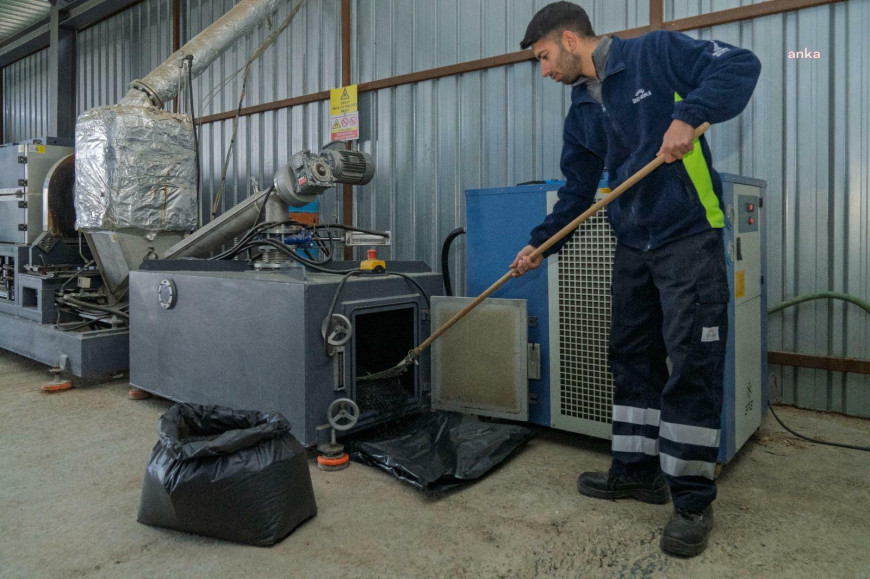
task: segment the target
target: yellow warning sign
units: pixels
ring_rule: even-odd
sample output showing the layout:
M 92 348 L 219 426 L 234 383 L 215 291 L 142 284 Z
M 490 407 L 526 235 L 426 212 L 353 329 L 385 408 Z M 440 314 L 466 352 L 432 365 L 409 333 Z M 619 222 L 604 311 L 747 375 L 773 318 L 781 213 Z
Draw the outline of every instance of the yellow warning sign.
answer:
M 340 115 L 344 115 L 358 110 L 358 100 L 357 86 L 356 84 L 335 89 L 331 89 L 330 94 L 330 114 L 333 116 Z
M 332 141 L 345 141 L 359 139 L 359 121 L 357 84 L 330 90 L 330 133 Z
M 735 299 L 739 299 L 745 296 L 745 270 L 735 271 Z

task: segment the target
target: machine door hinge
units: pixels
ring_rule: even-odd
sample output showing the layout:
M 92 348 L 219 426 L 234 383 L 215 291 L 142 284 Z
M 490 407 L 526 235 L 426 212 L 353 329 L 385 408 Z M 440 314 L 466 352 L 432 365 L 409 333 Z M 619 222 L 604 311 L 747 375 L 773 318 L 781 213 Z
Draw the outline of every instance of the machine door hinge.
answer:
M 763 197 L 759 197 L 759 208 L 763 208 L 764 206 L 764 199 Z
M 26 179 L 19 179 L 18 181 L 18 185 L 24 187 L 26 187 L 28 184 L 28 180 Z
M 27 231 L 27 224 L 18 224 L 18 231 L 23 231 L 21 232 Z
M 539 343 L 528 343 L 527 372 L 527 378 L 530 380 L 537 380 L 541 379 L 541 348 Z
M 27 157 L 25 156 L 18 156 L 18 163 L 21 164 L 26 164 L 27 162 Z
M 19 201 L 18 204 L 18 208 L 22 209 L 26 209 L 28 206 L 28 205 L 27 201 Z

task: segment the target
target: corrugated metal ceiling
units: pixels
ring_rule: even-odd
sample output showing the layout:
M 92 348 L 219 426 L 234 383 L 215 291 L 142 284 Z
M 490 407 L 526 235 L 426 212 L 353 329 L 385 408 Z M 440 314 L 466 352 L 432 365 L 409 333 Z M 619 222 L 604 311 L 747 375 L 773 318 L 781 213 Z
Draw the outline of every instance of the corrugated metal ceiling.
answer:
M 38 22 L 49 15 L 50 5 L 49 0 L 0 0 L 0 43 L 4 42 L 17 33 Z

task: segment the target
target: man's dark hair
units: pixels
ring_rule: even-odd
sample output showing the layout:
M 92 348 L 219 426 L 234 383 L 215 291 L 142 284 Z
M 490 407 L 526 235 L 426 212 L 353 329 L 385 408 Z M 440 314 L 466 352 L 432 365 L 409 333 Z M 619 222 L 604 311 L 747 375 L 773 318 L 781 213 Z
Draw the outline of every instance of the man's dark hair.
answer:
M 547 5 L 535 14 L 528 26 L 524 37 L 520 44 L 522 49 L 526 49 L 542 38 L 552 33 L 560 34 L 565 30 L 570 30 L 582 37 L 588 37 L 595 36 L 588 15 L 583 8 L 570 2 L 562 1 Z

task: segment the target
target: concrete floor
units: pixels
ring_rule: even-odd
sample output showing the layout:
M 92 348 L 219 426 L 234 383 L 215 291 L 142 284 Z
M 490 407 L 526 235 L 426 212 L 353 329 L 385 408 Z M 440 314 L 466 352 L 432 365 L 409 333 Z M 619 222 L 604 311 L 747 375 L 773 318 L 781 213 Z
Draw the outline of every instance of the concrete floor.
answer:
M 362 577 L 870 577 L 870 462 L 866 453 L 798 442 L 768 418 L 761 432 L 720 476 L 720 499 L 715 503 L 716 524 L 708 551 L 691 561 L 665 556 L 658 548 L 659 535 L 672 507 L 588 499 L 575 492 L 575 479 L 580 470 L 608 468 L 608 443 L 584 437 L 544 430 L 511 461 L 480 482 L 437 499 L 426 496 L 376 470 L 356 464 L 343 472 L 325 473 L 311 467 L 319 514 L 273 548 L 248 547 L 141 525 L 135 521 L 145 464 L 156 438 L 156 420 L 170 405 L 164 400 L 129 401 L 124 379 L 88 385 L 60 394 L 43 394 L 38 386 L 49 377 L 45 367 L 0 350 L 0 577 L 221 577 L 225 576 Z M 779 412 L 787 424 L 808 435 L 870 445 L 870 421 L 784 408 Z

